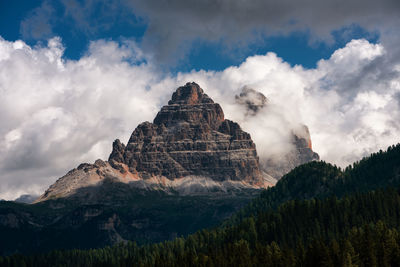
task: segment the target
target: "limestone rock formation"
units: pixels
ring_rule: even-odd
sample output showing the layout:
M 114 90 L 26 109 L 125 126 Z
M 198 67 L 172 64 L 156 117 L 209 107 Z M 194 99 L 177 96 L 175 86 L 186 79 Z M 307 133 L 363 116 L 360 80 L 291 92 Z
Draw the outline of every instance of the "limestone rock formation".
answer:
M 245 181 L 251 184 L 263 185 L 263 178 L 259 166 L 258 158 L 255 146 L 249 134 L 243 131 L 237 123 L 224 119 L 224 114 L 219 104 L 213 102 L 196 83 L 187 83 L 186 85 L 178 88 L 166 106 L 162 107 L 152 123 L 144 122 L 137 127 L 132 134 L 126 147 L 117 140 L 113 143 L 113 150 L 109 158 L 110 165 L 118 169 L 125 165 L 129 167 L 129 171 L 144 179 L 156 176 L 163 176 L 171 180 L 191 175 L 208 177 L 216 181 L 232 180 L 237 181 Z
M 238 104 L 246 106 L 247 110 L 247 114 L 245 115 L 254 115 L 267 104 L 268 100 L 265 96 L 265 95 L 249 87 L 244 87 L 241 92 L 240 94 L 235 96 L 235 99 Z
M 220 105 L 216 103 L 194 82 L 178 88 L 166 106 L 162 107 L 152 123 L 144 122 L 136 127 L 126 146 L 117 139 L 113 142 L 112 151 L 107 162 L 98 159 L 94 164 L 82 164 L 77 168 L 70 171 L 49 188 L 37 201 L 69 196 L 76 193 L 82 188 L 100 184 L 107 180 L 116 180 L 138 188 L 172 191 L 187 195 L 192 193 L 223 192 L 231 190 L 262 188 L 274 185 L 275 181 L 272 177 L 261 171 L 255 145 L 248 133 L 243 131 L 238 124 L 224 118 L 224 114 Z
M 261 170 L 267 173 L 276 179 L 280 179 L 285 174 L 297 166 L 313 160 L 319 160 L 319 155 L 312 150 L 312 145 L 311 138 L 308 127 L 302 124 L 300 124 L 292 129 L 288 129 L 291 135 L 291 141 L 293 149 L 286 154 L 282 155 L 278 158 L 264 158 L 260 162 L 260 166 Z M 245 116 L 255 116 L 265 108 L 268 104 L 268 99 L 260 92 L 248 87 L 244 87 L 239 95 L 235 96 L 236 103 L 242 105 L 246 108 L 246 112 Z
M 67 174 L 60 178 L 46 190 L 44 194 L 39 197 L 35 202 L 43 201 L 48 199 L 66 197 L 77 192 L 78 189 L 82 188 L 96 185 L 102 182 L 107 178 L 111 179 L 115 179 L 121 182 L 127 183 L 139 180 L 138 177 L 126 171 L 122 173 L 121 171 L 113 168 L 109 163 L 99 159 L 93 164 L 83 163 L 76 168 L 68 172 Z
M 300 125 L 298 128 L 292 131 L 291 140 L 292 138 L 293 149 L 284 155 L 280 158 L 276 159 L 267 159 L 261 162 L 261 169 L 269 174 L 276 179 L 280 179 L 284 175 L 289 172 L 296 167 L 302 164 L 315 160 L 319 160 L 319 155 L 312 150 L 312 144 L 310 134 L 307 125 Z

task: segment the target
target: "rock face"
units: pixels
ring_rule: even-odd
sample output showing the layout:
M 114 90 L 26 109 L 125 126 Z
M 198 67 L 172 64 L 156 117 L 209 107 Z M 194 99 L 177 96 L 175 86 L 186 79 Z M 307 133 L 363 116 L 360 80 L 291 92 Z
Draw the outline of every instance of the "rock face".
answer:
M 224 114 L 219 104 L 213 102 L 196 83 L 189 83 L 178 88 L 166 106 L 162 107 L 152 123 L 148 122 L 141 123 L 133 132 L 126 146 L 117 139 L 113 142 L 112 151 L 107 162 L 98 160 L 93 164 L 84 163 L 69 172 L 50 187 L 36 202 L 63 197 L 68 197 L 78 192 L 87 194 L 80 189 L 101 184 L 108 180 L 115 180 L 137 188 L 178 192 L 183 195 L 217 192 L 235 191 L 245 189 L 263 188 L 274 185 L 275 180 L 267 174 L 261 172 L 255 146 L 249 134 L 243 131 L 237 123 L 224 119 Z
M 292 132 L 292 139 L 293 149 L 289 152 L 279 159 L 268 159 L 262 162 L 261 165 L 262 170 L 266 172 L 275 178 L 280 179 L 284 175 L 289 172 L 296 167 L 302 164 L 315 160 L 319 160 L 319 155 L 312 150 L 312 145 L 311 138 L 309 132 L 308 127 L 304 125 L 300 125 L 300 127 Z
M 244 87 L 241 92 L 240 94 L 235 96 L 235 99 L 238 104 L 246 106 L 247 110 L 247 114 L 245 115 L 254 115 L 267 104 L 268 100 L 262 93 L 248 87 Z
M 280 179 L 285 174 L 297 166 L 313 160 L 319 160 L 319 155 L 312 150 L 312 145 L 311 138 L 308 127 L 305 125 L 301 124 L 293 129 L 289 129 L 291 136 L 291 141 L 293 149 L 286 154 L 278 158 L 264 158 L 260 163 L 261 170 L 267 173 L 276 179 Z M 246 115 L 251 117 L 257 115 L 264 108 L 268 105 L 268 99 L 260 92 L 248 87 L 244 87 L 241 93 L 234 98 L 239 105 L 245 106 L 246 110 Z
M 192 175 L 208 177 L 215 181 L 245 181 L 251 184 L 260 185 L 264 183 L 255 146 L 249 134 L 243 131 L 237 123 L 224 119 L 224 114 L 219 104 L 213 102 L 196 83 L 187 83 L 186 85 L 178 88 L 166 106 L 162 107 L 152 123 L 144 122 L 137 127 L 132 134 L 126 146 L 118 140 L 114 141 L 113 150 L 109 158 L 109 162 L 114 168 L 123 170 L 123 166 L 128 166 L 130 173 L 137 174 L 140 178 L 147 179 L 154 176 L 163 176 L 172 180 Z
M 115 169 L 107 162 L 97 159 L 94 164 L 82 163 L 76 168 L 68 172 L 67 174 L 60 178 L 46 190 L 44 194 L 39 197 L 35 202 L 38 202 L 50 199 L 67 197 L 73 194 L 76 194 L 79 189 L 96 185 L 105 181 L 105 179 L 116 180 L 120 182 L 127 183 L 139 180 L 138 177 L 126 171 L 123 173 L 119 170 Z
M 205 94 L 196 83 L 189 83 L 178 88 L 166 106 L 162 107 L 152 123 L 144 122 L 135 128 L 126 146 L 118 140 L 114 141 L 108 161 L 96 160 L 94 164 L 83 163 L 59 179 L 38 198 L 30 210 L 18 203 L 21 208 L 10 209 L 7 201 L 0 209 L 0 235 L 7 246 L 0 246 L 0 255 L 21 252 L 43 251 L 58 249 L 100 247 L 130 240 L 140 243 L 157 242 L 192 233 L 200 229 L 212 227 L 229 217 L 260 193 L 259 189 L 273 185 L 277 181 L 261 169 L 255 146 L 249 134 L 243 131 L 237 123 L 225 119 L 221 107 Z M 267 99 L 259 92 L 248 90 L 237 97 L 237 101 L 249 108 L 249 115 L 254 116 L 267 104 Z M 293 141 L 299 149 L 300 160 L 306 160 L 312 153 L 310 140 L 306 138 L 304 132 L 295 132 Z M 264 168 L 272 173 L 275 169 Z
M 221 106 L 213 101 L 196 83 L 188 83 L 175 91 L 167 105 L 162 107 L 152 122 L 143 122 L 133 131 L 127 144 L 123 144 L 118 139 L 113 142 L 112 151 L 107 161 L 98 160 L 93 164 L 84 163 L 69 172 L 50 187 L 36 202 L 44 201 L 50 199 L 69 197 L 75 194 L 84 195 L 88 193 L 81 189 L 96 186 L 108 180 L 118 181 L 127 184 L 131 187 L 148 190 L 160 190 L 184 195 L 199 194 L 208 194 L 212 192 L 235 192 L 243 190 L 264 188 L 274 185 L 279 178 L 296 166 L 309 161 L 319 159 L 318 155 L 312 151 L 310 135 L 306 126 L 302 125 L 292 131 L 292 142 L 294 150 L 278 159 L 264 159 L 260 162 L 253 142 L 249 133 L 243 131 L 238 124 L 225 118 Z M 268 105 L 268 99 L 261 93 L 246 87 L 236 98 L 237 104 L 245 106 L 247 111 L 246 116 L 253 118 Z

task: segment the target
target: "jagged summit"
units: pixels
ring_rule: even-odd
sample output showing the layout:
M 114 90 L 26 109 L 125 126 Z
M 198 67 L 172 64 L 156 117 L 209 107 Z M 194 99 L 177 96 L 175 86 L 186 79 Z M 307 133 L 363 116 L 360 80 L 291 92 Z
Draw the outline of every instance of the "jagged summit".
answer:
M 268 100 L 266 96 L 260 92 L 259 92 L 254 89 L 248 87 L 244 87 L 241 92 L 240 94 L 235 96 L 235 99 L 238 104 L 243 105 L 247 108 L 247 114 L 245 115 L 256 115 L 259 110 L 265 107 L 265 106 L 268 102 Z
M 250 134 L 242 130 L 239 124 L 224 118 L 224 113 L 219 104 L 214 102 L 196 83 L 188 83 L 175 91 L 167 105 L 163 106 L 156 116 L 153 122 L 144 122 L 138 125 L 125 145 L 118 139 L 113 142 L 112 151 L 107 162 L 99 160 L 94 164 L 84 164 L 69 172 L 49 188 L 37 201 L 42 201 L 52 198 L 69 196 L 76 193 L 78 189 L 98 184 L 108 178 L 142 188 L 153 189 L 169 189 L 186 194 L 197 192 L 224 191 L 232 189 L 236 190 L 242 188 L 263 188 L 273 185 L 276 180 L 261 171 L 255 145 L 252 140 Z
M 231 180 L 248 182 L 252 184 L 264 184 L 260 169 L 255 146 L 249 134 L 243 131 L 237 123 L 224 119 L 222 108 L 203 92 L 197 83 L 188 83 L 184 86 L 180 87 L 173 93 L 172 98 L 158 113 L 153 123 L 145 122 L 139 125 L 132 134 L 126 147 L 118 141 L 114 142 L 113 150 L 109 158 L 110 164 L 115 168 L 123 169 L 126 165 L 130 172 L 135 174 L 144 179 L 154 176 L 164 176 L 169 179 L 180 178 L 191 175 L 208 177 L 217 181 Z
M 188 83 L 184 86 L 180 87 L 173 93 L 172 98 L 168 103 L 168 105 L 162 107 L 155 118 L 153 123 L 157 125 L 163 125 L 168 127 L 174 124 L 185 122 L 192 124 L 206 124 L 213 129 L 216 129 L 224 120 L 224 114 L 220 105 L 216 103 L 195 83 Z
M 189 82 L 184 86 L 182 86 L 177 89 L 173 94 L 171 99 L 168 103 L 168 105 L 178 104 L 179 105 L 194 105 L 201 104 L 214 103 L 212 99 L 206 94 L 204 92 L 197 83 L 193 82 Z
M 278 159 L 265 157 L 260 161 L 261 169 L 276 179 L 280 179 L 285 174 L 297 166 L 313 160 L 319 160 L 319 155 L 312 150 L 312 145 L 311 138 L 308 127 L 303 124 L 298 124 L 291 129 L 287 128 L 290 132 L 293 149 L 284 154 Z M 245 85 L 240 93 L 241 94 L 235 96 L 236 103 L 245 107 L 246 112 L 245 115 L 247 118 L 251 118 L 263 112 L 269 112 L 265 110 L 268 106 L 269 102 L 266 96 L 260 92 Z

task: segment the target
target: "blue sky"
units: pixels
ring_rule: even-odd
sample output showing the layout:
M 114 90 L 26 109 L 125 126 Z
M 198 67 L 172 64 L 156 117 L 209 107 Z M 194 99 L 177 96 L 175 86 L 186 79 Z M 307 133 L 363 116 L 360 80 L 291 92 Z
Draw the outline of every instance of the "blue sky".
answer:
M 135 40 L 138 44 L 143 44 L 143 37 L 147 34 L 151 18 L 144 12 L 136 11 L 134 6 L 129 7 L 121 1 L 99 1 L 95 3 L 91 1 L 53 1 L 16 1 L 1 2 L 0 34 L 5 40 L 14 41 L 20 39 L 30 45 L 45 44 L 50 37 L 57 36 L 61 37 L 65 50 L 64 57 L 70 59 L 78 59 L 86 53 L 90 41 L 101 39 L 112 40 L 119 42 L 128 39 Z M 160 59 L 160 63 L 166 69 L 171 72 L 197 70 L 221 70 L 232 65 L 237 65 L 250 55 L 263 54 L 272 51 L 292 65 L 298 64 L 308 68 L 314 68 L 319 60 L 328 58 L 335 50 L 343 46 L 352 39 L 364 38 L 375 44 L 379 39 L 379 32 L 375 30 L 368 30 L 354 22 L 327 29 L 328 38 L 315 35 L 307 28 L 281 32 L 275 30 L 269 34 L 260 30 L 257 32 L 257 25 L 235 40 L 226 40 L 230 37 L 221 34 L 221 38 L 193 37 L 175 44 L 178 50 L 186 42 L 182 51 L 171 51 L 175 58 Z M 245 42 L 240 38 L 250 38 Z M 228 34 L 233 29 L 227 29 Z
M 81 163 L 108 158 L 113 140 L 118 138 L 125 143 L 136 126 L 143 121 L 151 121 L 176 88 L 188 82 L 195 81 L 223 108 L 226 117 L 239 123 L 243 129 L 250 133 L 257 146 L 257 152 L 261 163 L 281 159 L 293 149 L 289 136 L 304 123 L 309 128 L 314 149 L 322 159 L 343 167 L 371 153 L 400 141 L 400 0 L 279 0 L 97 0 L 16 0 L 12 1 L 0 0 L 0 199 L 14 199 L 22 194 L 40 194 L 58 178 Z M 268 108 L 250 118 L 234 100 L 244 87 L 250 87 L 264 94 L 269 100 Z

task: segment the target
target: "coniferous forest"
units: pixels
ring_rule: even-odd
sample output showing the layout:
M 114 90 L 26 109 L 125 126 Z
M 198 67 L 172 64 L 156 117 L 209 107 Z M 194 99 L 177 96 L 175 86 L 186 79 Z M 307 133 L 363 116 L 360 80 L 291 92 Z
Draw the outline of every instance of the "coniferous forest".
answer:
M 115 246 L 89 250 L 58 250 L 40 254 L 16 254 L 0 258 L 0 266 L 396 266 L 400 265 L 400 143 L 355 163 L 343 170 L 324 162 L 311 162 L 298 167 L 283 177 L 276 186 L 265 191 L 248 205 L 220 226 L 199 231 L 191 235 L 160 243 L 141 245 L 131 242 L 121 243 Z

